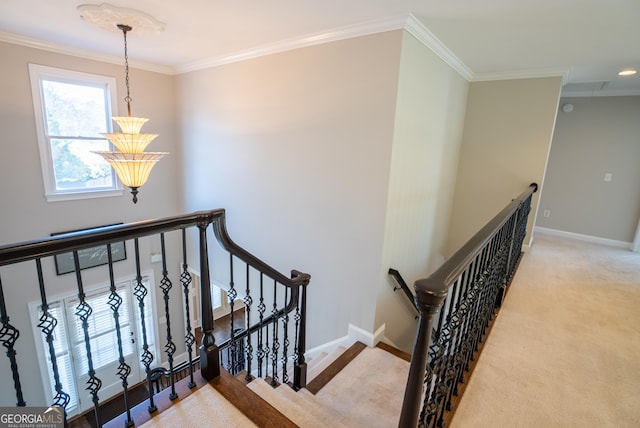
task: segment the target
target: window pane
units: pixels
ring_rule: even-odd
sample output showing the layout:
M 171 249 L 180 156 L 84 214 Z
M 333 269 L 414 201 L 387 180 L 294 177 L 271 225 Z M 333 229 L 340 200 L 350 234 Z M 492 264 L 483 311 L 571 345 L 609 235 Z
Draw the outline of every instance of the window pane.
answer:
M 42 83 L 46 117 L 47 132 L 49 136 L 94 137 L 101 138 L 100 133 L 107 132 L 108 125 L 105 99 L 107 95 L 104 87 L 97 87 L 43 80 Z
M 103 158 L 91 151 L 110 151 L 108 140 L 51 139 L 51 148 L 56 186 L 58 190 L 109 188 L 113 186 L 113 180 L 111 167 Z

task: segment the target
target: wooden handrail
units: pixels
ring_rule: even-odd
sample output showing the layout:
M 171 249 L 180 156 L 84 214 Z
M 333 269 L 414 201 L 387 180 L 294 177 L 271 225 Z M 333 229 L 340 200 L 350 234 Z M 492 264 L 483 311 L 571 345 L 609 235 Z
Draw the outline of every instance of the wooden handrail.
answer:
M 417 280 L 414 284 L 416 306 L 420 313 L 418 326 L 399 424 L 400 428 L 415 428 L 418 424 L 419 414 L 424 426 L 441 426 L 444 411 L 450 404 L 451 397 L 466 365 L 463 360 L 470 358 L 485 329 L 496 303 L 502 296 L 516 266 L 514 252 L 520 253 L 530 206 L 530 199 L 539 187 L 533 182 L 527 190 L 513 200 L 492 219 L 437 270 L 427 278 Z M 476 335 L 470 340 L 464 337 L 464 327 L 468 327 L 478 322 L 474 331 Z M 490 290 L 482 289 L 486 282 L 492 282 Z M 439 320 L 435 330 L 435 315 L 440 312 Z M 437 359 L 437 363 L 429 364 L 429 358 Z M 447 305 L 446 311 L 441 309 L 446 301 Z M 449 295 L 454 286 L 456 291 Z M 458 311 L 462 314 L 452 317 Z M 433 344 L 434 336 L 438 343 Z

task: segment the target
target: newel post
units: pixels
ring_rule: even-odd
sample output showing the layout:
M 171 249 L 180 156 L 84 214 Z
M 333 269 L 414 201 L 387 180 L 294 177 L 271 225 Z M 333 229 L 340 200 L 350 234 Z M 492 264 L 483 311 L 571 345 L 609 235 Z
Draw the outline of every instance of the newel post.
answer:
M 207 243 L 206 229 L 213 220 L 208 216 L 204 216 L 198 223 L 199 233 L 200 273 L 201 277 L 200 285 L 201 305 L 201 315 L 202 321 L 201 326 L 203 335 L 201 344 L 199 348 L 201 372 L 202 377 L 208 380 L 214 379 L 220 375 L 219 349 L 217 347 L 213 333 L 214 329 L 214 323 L 213 310 L 211 298 L 210 276 Z
M 297 348 L 297 358 L 296 363 L 294 366 L 294 383 L 293 388 L 296 390 L 306 387 L 307 381 L 307 364 L 305 359 L 306 345 L 306 294 L 307 284 L 299 286 L 301 290 L 299 320 L 299 330 Z
M 415 428 L 418 424 L 419 415 L 422 403 L 422 399 L 429 347 L 431 340 L 435 315 L 438 313 L 447 295 L 447 291 L 435 293 L 436 292 L 424 292 L 418 284 L 425 280 L 418 280 L 414 286 L 416 291 L 415 303 L 420 313 L 418 324 L 418 329 L 412 355 L 402 408 L 398 426 L 400 428 Z

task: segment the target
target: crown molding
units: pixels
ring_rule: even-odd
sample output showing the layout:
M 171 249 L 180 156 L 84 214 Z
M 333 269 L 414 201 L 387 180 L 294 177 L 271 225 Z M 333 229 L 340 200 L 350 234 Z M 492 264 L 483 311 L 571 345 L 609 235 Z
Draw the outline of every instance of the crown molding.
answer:
M 202 60 L 192 62 L 176 67 L 173 71 L 178 74 L 209 68 L 231 63 L 269 55 L 306 47 L 363 36 L 403 29 L 407 20 L 407 15 L 395 16 L 397 17 L 369 21 L 362 23 L 340 27 L 328 31 L 309 34 L 301 37 L 297 37 L 259 46 L 254 48 Z
M 520 70 L 499 72 L 475 73 L 470 81 L 475 82 L 520 79 L 538 78 L 555 77 L 562 77 L 563 81 L 563 85 L 567 82 L 569 74 L 569 69 L 563 68 L 552 68 L 548 69 Z
M 261 46 L 243 51 L 199 61 L 192 62 L 175 68 L 174 73 L 179 74 L 209 68 L 231 63 L 310 46 L 390 31 L 399 30 L 406 30 L 427 47 L 464 78 L 470 81 L 473 77 L 473 72 L 411 13 L 388 18 L 382 19 L 341 27 L 324 32 L 316 33 Z
M 417 19 L 413 14 L 409 14 L 404 29 L 415 37 L 439 57 L 465 79 L 469 81 L 473 79 L 474 75 L 471 69 L 468 67 L 430 31 L 428 30 L 426 26 Z
M 635 90 L 613 89 L 607 90 L 607 89 L 595 91 L 568 91 L 563 89 L 561 93 L 561 98 L 566 98 L 597 97 L 622 96 L 640 96 L 640 90 L 636 89 Z
M 51 52 L 79 57 L 85 59 L 121 65 L 123 64 L 123 57 L 104 54 L 98 54 L 93 51 L 70 47 L 65 45 L 52 43 L 4 32 L 0 32 L 0 41 L 36 49 L 45 50 Z M 130 60 L 129 63 L 131 67 L 148 71 L 171 75 L 175 73 L 172 68 L 150 63 Z
M 405 30 L 432 51 L 463 78 L 471 82 L 551 77 L 561 76 L 565 85 L 569 76 L 569 69 L 549 69 L 480 73 L 475 73 L 449 49 L 413 15 L 409 13 L 389 18 L 374 20 L 358 24 L 340 27 L 328 31 L 309 34 L 305 36 L 293 38 L 203 60 L 196 61 L 173 67 L 169 67 L 141 61 L 130 61 L 131 67 L 163 74 L 172 75 L 190 72 L 306 47 L 363 36 L 398 30 Z M 43 41 L 0 31 L 0 41 L 72 56 L 114 64 L 122 64 L 122 57 L 98 53 L 91 51 Z M 572 94 L 572 96 L 588 96 L 586 95 Z

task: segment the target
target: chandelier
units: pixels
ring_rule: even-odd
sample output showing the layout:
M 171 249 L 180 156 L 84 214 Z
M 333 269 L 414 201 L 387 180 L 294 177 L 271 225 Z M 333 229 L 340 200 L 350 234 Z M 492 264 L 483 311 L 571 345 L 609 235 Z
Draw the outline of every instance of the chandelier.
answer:
M 133 203 L 137 203 L 138 189 L 145 184 L 153 167 L 167 152 L 145 152 L 144 150 L 159 134 L 144 134 L 140 133 L 142 127 L 149 119 L 131 116 L 131 103 L 129 79 L 129 72 L 127 42 L 127 32 L 131 31 L 132 27 L 122 24 L 116 26 L 122 31 L 124 39 L 125 76 L 126 90 L 127 94 L 125 99 L 127 106 L 127 116 L 114 116 L 113 120 L 120 126 L 120 133 L 102 133 L 119 151 L 96 151 L 95 153 L 100 155 L 112 166 L 122 183 L 129 188 L 132 195 Z

